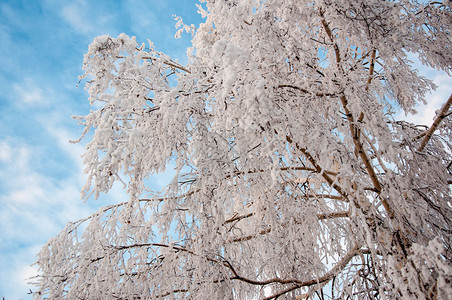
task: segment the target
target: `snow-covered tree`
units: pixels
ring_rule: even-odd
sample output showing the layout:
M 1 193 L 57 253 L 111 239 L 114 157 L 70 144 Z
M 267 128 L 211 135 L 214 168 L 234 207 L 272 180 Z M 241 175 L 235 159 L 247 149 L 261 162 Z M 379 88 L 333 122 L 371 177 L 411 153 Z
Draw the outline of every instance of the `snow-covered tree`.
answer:
M 79 120 L 87 132 L 94 132 L 83 157 L 89 181 L 83 190 L 84 197 L 109 191 L 116 180 L 125 183 L 130 197 L 122 203 L 106 206 L 88 218 L 71 223 L 45 246 L 37 258 L 40 271 L 38 298 L 66 299 L 117 299 L 181 298 L 200 299 L 348 298 L 359 299 L 452 299 L 452 264 L 451 139 L 450 96 L 429 128 L 395 119 L 398 112 L 412 113 L 416 104 L 430 100 L 425 96 L 435 87 L 432 81 L 419 75 L 409 58 L 417 56 L 422 64 L 452 74 L 451 1 L 384 0 L 207 0 L 197 8 L 206 20 L 196 28 L 178 23 L 193 34 L 192 47 L 187 51 L 189 62 L 185 67 L 170 57 L 123 34 L 116 38 L 104 36 L 95 39 L 84 59 L 85 76 L 93 110 Z M 171 162 L 177 173 L 171 184 L 159 194 L 149 191 L 148 175 L 164 171 Z

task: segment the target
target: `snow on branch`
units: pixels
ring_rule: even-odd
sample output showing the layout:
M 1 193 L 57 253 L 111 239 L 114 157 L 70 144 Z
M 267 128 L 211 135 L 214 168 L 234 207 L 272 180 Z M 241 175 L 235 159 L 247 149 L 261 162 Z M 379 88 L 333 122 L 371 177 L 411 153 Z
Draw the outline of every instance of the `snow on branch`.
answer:
M 397 118 L 401 111 L 411 112 L 418 103 L 427 102 L 426 96 L 434 88 L 433 81 L 420 75 L 407 55 L 418 55 L 422 63 L 450 74 L 452 58 L 449 48 L 452 12 L 446 2 L 361 0 L 345 1 L 240 0 L 236 1 L 208 1 L 199 8 L 206 20 L 198 26 L 184 26 L 180 17 L 177 24 L 194 35 L 186 67 L 156 49 L 150 41 L 148 47 L 123 33 L 119 37 L 102 36 L 95 39 L 84 58 L 84 78 L 93 110 L 75 119 L 84 127 L 82 138 L 89 139 L 83 157 L 87 182 L 82 191 L 85 200 L 109 192 L 117 180 L 127 188 L 129 198 L 118 204 L 107 205 L 87 218 L 71 223 L 44 246 L 38 256 L 39 274 L 35 299 L 151 299 L 155 298 L 240 299 L 308 299 L 326 294 L 336 299 L 444 299 L 451 295 L 452 269 L 450 250 L 452 246 L 451 171 L 452 151 L 450 111 L 451 95 L 429 129 Z M 152 175 L 164 172 L 168 167 L 176 170 L 170 184 L 160 192 L 153 191 Z

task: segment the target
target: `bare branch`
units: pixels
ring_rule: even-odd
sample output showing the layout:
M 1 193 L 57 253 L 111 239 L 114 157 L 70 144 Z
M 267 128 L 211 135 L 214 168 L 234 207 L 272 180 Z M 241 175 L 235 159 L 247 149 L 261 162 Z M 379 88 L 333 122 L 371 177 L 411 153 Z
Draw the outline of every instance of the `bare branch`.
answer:
M 339 218 L 349 217 L 350 215 L 349 211 L 340 211 L 342 212 L 337 212 L 321 214 L 318 214 L 317 217 L 320 220 L 330 219 Z

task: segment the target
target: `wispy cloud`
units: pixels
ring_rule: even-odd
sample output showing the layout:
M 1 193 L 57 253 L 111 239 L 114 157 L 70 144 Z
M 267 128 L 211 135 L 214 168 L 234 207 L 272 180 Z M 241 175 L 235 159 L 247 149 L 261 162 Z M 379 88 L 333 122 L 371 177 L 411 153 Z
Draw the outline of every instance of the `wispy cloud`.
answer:
M 89 209 L 80 205 L 79 190 L 79 183 L 70 178 L 63 182 L 59 182 L 33 169 L 32 162 L 35 151 L 34 147 L 14 139 L 9 139 L 0 143 L 0 179 L 2 183 L 0 201 L 1 208 L 0 213 L 0 264 L 2 268 L 0 283 L 0 290 L 11 290 L 12 286 L 17 293 L 15 296 L 23 295 L 28 289 L 22 277 L 12 276 L 12 273 L 23 272 L 28 274 L 32 273 L 30 267 L 34 259 L 30 254 L 34 252 L 49 238 L 49 234 L 56 234 L 68 220 L 89 214 Z
M 24 279 L 37 274 L 37 270 L 31 266 L 35 261 L 35 256 L 47 240 L 58 233 L 70 221 L 74 221 L 89 215 L 106 202 L 102 201 L 83 204 L 80 197 L 80 189 L 84 179 L 78 167 L 72 176 L 56 179 L 41 172 L 33 167 L 34 153 L 38 152 L 35 146 L 24 143 L 13 138 L 9 138 L 0 142 L 0 180 L 3 184 L 0 188 L 3 192 L 0 196 L 0 247 L 0 264 L 2 268 L 0 275 L 0 291 L 8 292 L 8 296 L 15 298 L 23 298 L 27 291 L 35 287 L 27 285 Z M 105 197 L 112 203 L 127 200 L 125 193 L 120 187 L 115 187 L 114 193 Z M 56 130 L 52 133 L 60 140 L 56 144 L 66 148 L 65 144 L 68 138 L 64 130 Z M 80 160 L 68 159 L 60 163 L 80 165 Z M 80 147 L 74 147 L 73 159 L 77 158 L 80 151 Z
M 68 23 L 77 35 L 78 34 L 93 37 L 100 34 L 119 34 L 119 28 L 124 21 L 123 15 L 122 17 L 115 8 L 117 4 L 114 2 L 95 1 L 77 0 L 64 5 L 61 9 L 61 15 L 64 21 Z
M 61 12 L 64 19 L 67 22 L 72 26 L 75 31 L 85 34 L 92 32 L 94 27 L 92 23 L 93 19 L 89 18 L 88 12 L 89 12 L 88 6 L 86 1 L 75 1 L 63 7 Z
M 44 105 L 49 104 L 48 100 L 49 96 L 48 92 L 44 91 L 42 85 L 35 83 L 32 78 L 27 78 L 22 82 L 13 84 L 13 88 L 16 93 L 17 101 L 27 105 Z

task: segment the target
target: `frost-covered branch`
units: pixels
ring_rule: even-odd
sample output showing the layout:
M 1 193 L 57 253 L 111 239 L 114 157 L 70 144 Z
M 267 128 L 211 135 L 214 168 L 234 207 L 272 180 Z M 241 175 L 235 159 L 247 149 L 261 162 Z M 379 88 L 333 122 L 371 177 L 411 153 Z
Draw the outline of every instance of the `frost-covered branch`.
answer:
M 303 287 L 310 286 L 323 283 L 329 281 L 339 274 L 356 255 L 360 254 L 360 249 L 354 249 L 348 253 L 331 269 L 324 275 L 318 278 L 313 280 L 303 281 L 292 279 L 294 280 L 286 280 L 282 282 L 274 281 L 273 282 L 292 284 L 294 284 L 268 297 L 264 298 L 269 300 L 274 299 L 289 292 Z
M 348 107 L 348 101 L 346 96 L 343 94 L 339 97 L 346 116 L 355 147 L 355 154 L 360 157 L 373 184 L 376 193 L 381 193 L 382 187 L 374 168 L 366 152 L 360 139 L 360 131 L 359 124 L 365 115 L 361 112 L 359 118 L 358 123 L 356 123 L 352 113 Z M 341 56 L 339 48 L 337 44 L 334 40 L 333 34 L 327 22 L 321 9 L 320 8 L 321 23 L 328 37 L 333 44 L 336 60 L 337 68 L 343 73 L 344 71 L 341 66 Z M 371 58 L 371 65 L 370 69 L 372 72 L 366 83 L 366 90 L 367 90 L 373 76 L 374 61 L 376 53 L 376 49 L 373 48 Z M 394 212 L 387 200 L 383 198 L 381 201 L 390 219 L 394 218 Z
M 321 174 L 321 175 L 329 185 L 335 189 L 339 194 L 345 198 L 347 198 L 347 194 L 343 191 L 342 187 L 337 184 L 329 175 L 329 174 L 323 170 L 321 166 L 317 164 L 316 160 L 310 154 L 307 150 L 301 147 L 296 143 L 293 143 L 292 138 L 286 135 L 286 139 L 289 144 L 295 144 L 295 146 L 302 154 L 306 156 L 308 160 L 313 166 L 316 171 Z
M 419 151 L 423 151 L 428 142 L 431 138 L 433 134 L 438 127 L 442 120 L 448 116 L 449 109 L 452 104 L 452 94 L 451 94 L 448 99 L 439 112 L 435 119 L 433 123 L 430 127 L 425 133 L 423 140 L 422 140 L 420 145 L 417 150 Z

